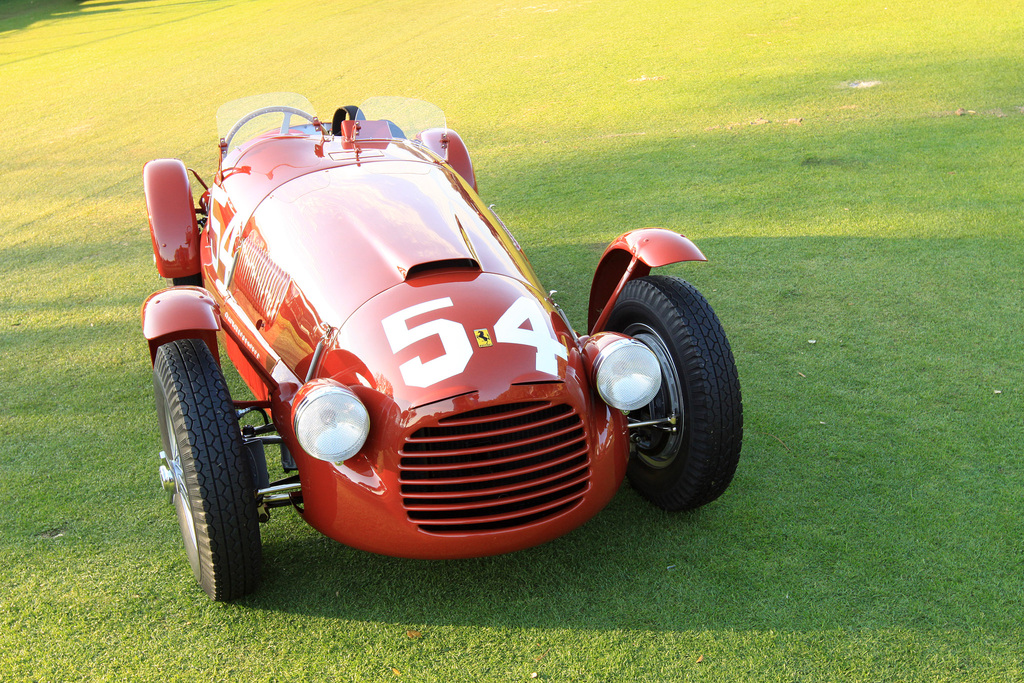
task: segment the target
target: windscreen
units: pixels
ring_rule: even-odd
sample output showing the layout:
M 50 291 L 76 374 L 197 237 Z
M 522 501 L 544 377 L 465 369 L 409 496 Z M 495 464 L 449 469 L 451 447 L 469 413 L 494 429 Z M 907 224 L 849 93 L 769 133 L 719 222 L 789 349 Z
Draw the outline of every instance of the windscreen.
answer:
M 446 128 L 446 121 L 443 111 L 438 107 L 422 100 L 402 97 L 386 97 L 371 97 L 358 106 L 357 120 L 386 120 L 391 124 L 392 134 L 412 140 L 423 131 L 434 128 Z
M 305 97 L 294 93 L 280 92 L 252 96 L 228 102 L 219 108 L 217 114 L 217 126 L 219 138 L 227 140 L 230 146 L 236 146 L 258 135 L 274 130 L 285 132 L 290 128 L 311 125 L 311 119 L 316 116 L 313 106 Z

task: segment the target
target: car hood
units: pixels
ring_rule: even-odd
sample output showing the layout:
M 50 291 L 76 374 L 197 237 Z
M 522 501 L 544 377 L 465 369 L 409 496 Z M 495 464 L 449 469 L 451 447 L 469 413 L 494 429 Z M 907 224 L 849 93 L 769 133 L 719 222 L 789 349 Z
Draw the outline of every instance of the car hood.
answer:
M 567 382 L 578 386 L 582 366 L 573 333 L 555 308 L 530 287 L 517 280 L 492 274 L 446 273 L 393 287 L 361 306 L 337 332 L 316 374 L 333 377 L 348 385 L 362 384 L 393 398 L 402 407 L 414 407 L 465 394 L 475 394 L 482 403 L 499 399 L 511 386 Z
M 516 245 L 469 188 L 453 172 L 437 164 L 420 161 L 384 159 L 318 170 L 295 178 L 275 188 L 254 210 L 250 223 L 255 225 L 271 259 L 287 273 L 315 310 L 319 319 L 339 328 L 357 308 L 381 292 L 436 269 L 459 269 L 500 274 L 537 286 L 535 276 Z

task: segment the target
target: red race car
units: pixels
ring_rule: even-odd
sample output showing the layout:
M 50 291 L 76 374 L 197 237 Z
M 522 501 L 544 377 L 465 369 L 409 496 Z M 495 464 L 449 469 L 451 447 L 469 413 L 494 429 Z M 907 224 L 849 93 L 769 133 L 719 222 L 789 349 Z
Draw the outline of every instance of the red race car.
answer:
M 218 111 L 219 165 L 211 183 L 194 204 L 190 173 L 179 159 L 157 159 L 144 167 L 144 186 L 157 270 L 175 285 L 150 295 L 142 308 L 143 330 L 152 357 L 157 411 L 162 439 L 160 478 L 174 505 L 192 571 L 212 600 L 232 600 L 256 589 L 262 564 L 260 525 L 275 507 L 291 506 L 315 529 L 347 545 L 382 554 L 418 558 L 460 558 L 509 552 L 546 542 L 581 526 L 611 500 L 625 475 L 646 498 L 669 510 L 693 509 L 719 497 L 733 478 L 741 448 L 742 406 L 733 354 L 717 317 L 697 290 L 682 279 L 649 274 L 653 266 L 706 259 L 688 238 L 663 229 L 645 228 L 623 234 L 608 245 L 592 279 L 587 330 L 576 330 L 540 283 L 513 235 L 478 195 L 467 147 L 434 105 L 402 98 L 374 98 L 357 107 L 341 107 L 326 126 L 302 96 L 278 93 L 231 102 Z M 222 373 L 219 342 L 254 397 L 233 401 Z M 268 445 L 282 464 L 267 467 Z

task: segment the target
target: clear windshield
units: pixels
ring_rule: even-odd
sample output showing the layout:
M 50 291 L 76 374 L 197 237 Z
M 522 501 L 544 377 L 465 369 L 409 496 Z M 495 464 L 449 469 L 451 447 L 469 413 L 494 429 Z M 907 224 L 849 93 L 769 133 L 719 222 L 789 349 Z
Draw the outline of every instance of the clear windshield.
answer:
M 218 136 L 227 142 L 229 148 L 239 145 L 255 137 L 273 131 L 285 134 L 289 132 L 312 132 L 312 121 L 316 116 L 313 106 L 305 97 L 294 93 L 281 92 L 250 96 L 226 103 L 219 108 L 217 114 Z M 388 122 L 393 137 L 414 140 L 422 131 L 434 128 L 446 128 L 446 120 L 443 111 L 435 105 L 418 99 L 386 96 L 369 98 L 358 107 L 357 120 L 384 120 Z
M 357 120 L 387 120 L 391 126 L 392 134 L 396 137 L 403 137 L 413 140 L 423 131 L 433 128 L 446 128 L 446 120 L 443 112 L 439 107 L 424 101 L 410 98 L 385 96 L 369 98 L 358 107 Z
M 274 130 L 287 133 L 289 129 L 312 125 L 312 119 L 316 117 L 315 111 L 311 103 L 304 97 L 295 93 L 279 92 L 251 96 L 226 103 L 219 108 L 217 114 L 217 125 L 219 138 L 226 140 L 230 146 L 236 146 L 258 135 Z

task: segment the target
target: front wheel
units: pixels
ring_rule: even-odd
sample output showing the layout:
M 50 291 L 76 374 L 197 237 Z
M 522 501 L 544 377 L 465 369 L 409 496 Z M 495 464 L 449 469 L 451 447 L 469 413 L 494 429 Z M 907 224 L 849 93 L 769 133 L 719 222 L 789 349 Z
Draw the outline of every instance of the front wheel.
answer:
M 630 335 L 647 345 L 657 357 L 662 371 L 662 389 L 649 405 L 629 414 L 630 422 L 652 422 L 674 417 L 676 422 L 635 428 L 631 431 L 631 458 L 626 472 L 631 483 L 642 495 L 666 510 L 693 509 L 713 501 L 723 493 L 733 478 L 740 454 L 742 435 L 742 404 L 737 371 L 731 349 L 720 322 L 704 297 L 690 283 L 675 277 L 651 276 L 631 280 L 624 288 L 609 317 L 607 329 Z
M 188 559 L 196 579 L 211 599 L 219 601 L 233 600 L 254 590 L 259 584 L 262 560 L 260 533 L 254 486 L 237 419 L 224 378 L 209 348 L 202 340 L 190 339 L 166 343 L 158 349 L 154 363 L 154 384 L 157 409 L 167 466 L 173 476 L 174 491 L 172 495 Z

